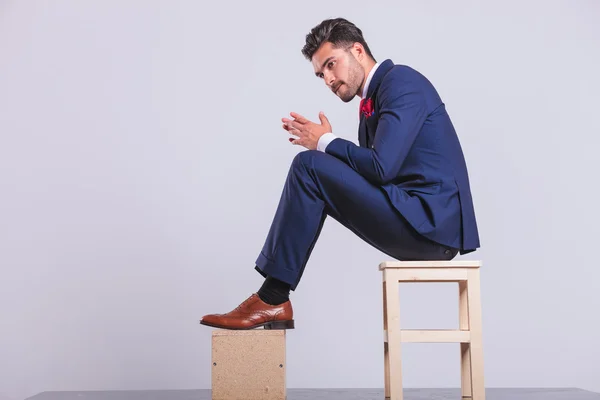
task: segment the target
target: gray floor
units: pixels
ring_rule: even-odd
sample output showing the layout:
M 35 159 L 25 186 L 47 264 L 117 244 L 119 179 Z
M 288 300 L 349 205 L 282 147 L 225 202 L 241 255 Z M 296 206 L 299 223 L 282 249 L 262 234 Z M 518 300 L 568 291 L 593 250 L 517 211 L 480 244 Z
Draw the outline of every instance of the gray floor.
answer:
M 25 400 L 211 400 L 211 390 L 166 390 L 144 391 L 84 391 L 62 392 L 44 392 L 31 397 Z M 600 400 L 600 394 L 577 389 L 492 389 L 486 389 L 486 400 Z M 383 389 L 287 389 L 287 400 L 384 400 Z M 404 400 L 461 400 L 460 391 L 456 389 L 404 389 Z

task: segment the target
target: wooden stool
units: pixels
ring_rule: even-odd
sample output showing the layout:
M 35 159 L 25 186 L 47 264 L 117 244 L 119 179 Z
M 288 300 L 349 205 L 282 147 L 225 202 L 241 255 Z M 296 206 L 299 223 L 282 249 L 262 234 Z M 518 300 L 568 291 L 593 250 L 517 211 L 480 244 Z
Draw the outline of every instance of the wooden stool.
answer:
M 380 263 L 379 268 L 383 273 L 384 356 L 385 384 L 385 397 L 394 400 L 403 400 L 401 356 L 401 343 L 460 343 L 461 355 L 461 386 L 463 399 L 485 400 L 482 343 L 482 317 L 480 297 L 480 261 L 392 261 Z M 459 286 L 459 330 L 400 330 L 399 282 L 457 282 Z

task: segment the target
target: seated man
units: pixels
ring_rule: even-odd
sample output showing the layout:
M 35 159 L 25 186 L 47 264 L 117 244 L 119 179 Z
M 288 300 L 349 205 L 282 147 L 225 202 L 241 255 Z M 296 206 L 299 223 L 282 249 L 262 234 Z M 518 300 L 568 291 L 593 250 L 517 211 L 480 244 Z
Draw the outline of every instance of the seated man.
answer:
M 349 102 L 357 95 L 361 97 L 359 116 L 359 145 L 335 136 L 325 115 L 320 113 L 320 123 L 315 123 L 296 113 L 290 113 L 292 119 L 282 118 L 283 126 L 292 136 L 289 142 L 309 149 L 299 153 L 292 162 L 278 207 L 264 246 L 256 259 L 255 268 L 265 279 L 260 289 L 229 313 L 205 315 L 200 322 L 205 325 L 225 329 L 287 329 L 294 328 L 293 313 L 289 295 L 297 287 L 326 217 L 331 216 L 372 246 L 398 260 L 449 260 L 460 254 L 471 252 L 479 247 L 479 239 L 466 166 L 460 143 L 444 104 L 432 84 L 421 74 L 408 66 L 396 65 L 388 58 L 379 64 L 374 58 L 359 29 L 349 21 L 339 18 L 323 21 L 308 33 L 302 53 L 312 63 L 316 75 L 344 102 Z

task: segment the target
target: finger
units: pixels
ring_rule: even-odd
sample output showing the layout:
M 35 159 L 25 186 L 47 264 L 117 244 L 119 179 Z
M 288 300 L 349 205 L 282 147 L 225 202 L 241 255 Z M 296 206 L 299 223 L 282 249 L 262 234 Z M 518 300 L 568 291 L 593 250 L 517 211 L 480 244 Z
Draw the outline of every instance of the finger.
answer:
M 302 124 L 309 122 L 310 121 L 303 116 L 297 113 L 293 112 L 291 112 L 290 115 L 297 121 Z
M 292 130 L 288 131 L 291 136 L 295 136 L 298 139 L 305 138 L 303 137 L 307 136 L 300 131 L 296 130 Z
M 299 136 L 303 135 L 304 133 L 298 129 L 291 126 L 287 124 L 283 124 L 282 127 L 285 130 L 289 133 L 294 135 Z
M 303 125 L 295 121 L 288 120 L 284 123 L 288 126 L 289 130 L 295 129 L 297 130 L 301 130 L 303 129 Z
M 328 121 L 327 118 L 323 112 L 321 112 L 323 111 L 319 112 L 319 118 L 322 124 L 323 123 L 324 123 Z
M 290 119 L 286 118 L 282 118 L 281 120 L 286 126 L 291 127 L 293 126 L 294 121 Z
M 324 112 L 321 111 L 319 114 L 319 118 L 321 122 L 322 126 L 324 126 L 330 133 L 332 129 L 328 119 L 325 115 Z
M 291 141 L 291 140 L 300 139 L 304 137 L 304 136 L 302 132 L 297 129 L 288 126 L 284 124 L 284 129 L 286 129 L 290 136 L 294 136 L 288 139 Z

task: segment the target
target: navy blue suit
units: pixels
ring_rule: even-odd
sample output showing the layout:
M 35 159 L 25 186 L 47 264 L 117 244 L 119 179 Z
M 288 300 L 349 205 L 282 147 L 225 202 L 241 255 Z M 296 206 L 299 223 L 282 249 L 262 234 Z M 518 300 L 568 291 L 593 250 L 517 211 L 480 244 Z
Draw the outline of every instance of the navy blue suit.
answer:
M 373 100 L 374 112 L 371 116 L 360 115 L 359 146 L 343 138 L 334 138 L 324 152 L 309 150 L 300 152 L 292 162 L 279 204 L 265 243 L 256 261 L 256 269 L 264 276 L 269 275 L 288 283 L 295 290 L 327 216 L 331 216 L 371 245 L 394 258 L 401 260 L 449 260 L 458 253 L 467 254 L 480 246 L 466 165 L 459 141 L 444 104 L 432 84 L 421 74 L 408 66 L 396 65 L 389 59 L 381 63 L 371 79 L 366 97 Z

